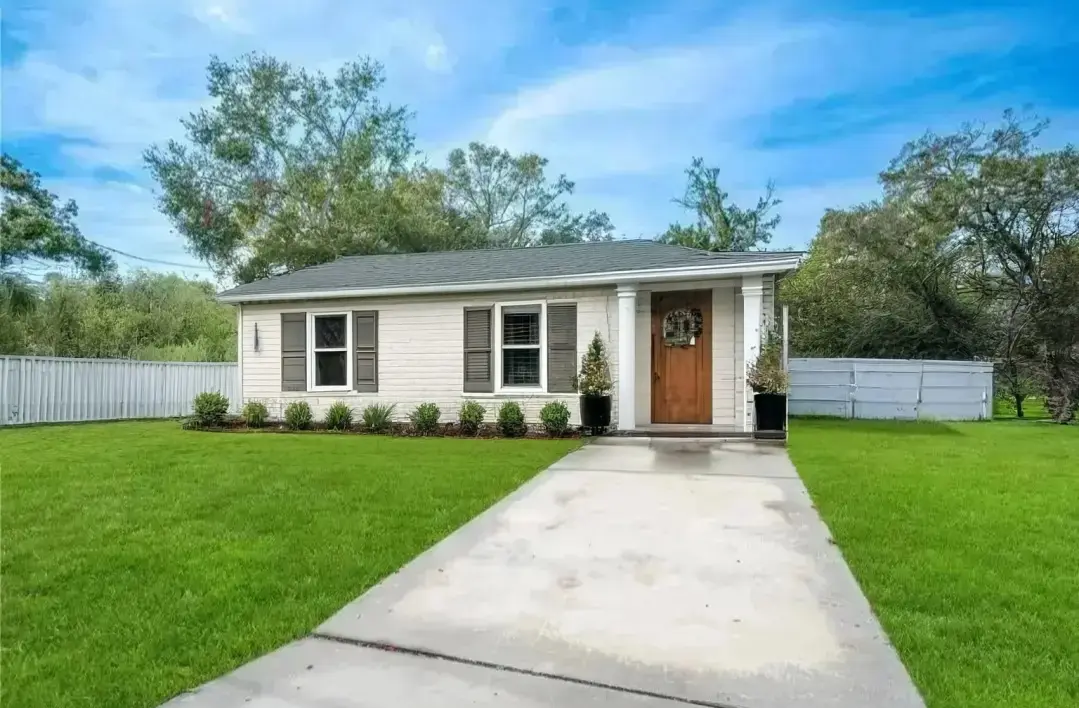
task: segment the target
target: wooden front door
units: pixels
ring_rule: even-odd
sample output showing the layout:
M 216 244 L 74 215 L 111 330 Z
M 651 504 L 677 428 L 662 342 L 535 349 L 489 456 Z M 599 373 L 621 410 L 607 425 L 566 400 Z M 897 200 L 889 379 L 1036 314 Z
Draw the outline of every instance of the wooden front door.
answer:
M 652 292 L 651 344 L 652 358 L 652 423 L 695 423 L 708 424 L 712 422 L 712 320 L 710 291 Z

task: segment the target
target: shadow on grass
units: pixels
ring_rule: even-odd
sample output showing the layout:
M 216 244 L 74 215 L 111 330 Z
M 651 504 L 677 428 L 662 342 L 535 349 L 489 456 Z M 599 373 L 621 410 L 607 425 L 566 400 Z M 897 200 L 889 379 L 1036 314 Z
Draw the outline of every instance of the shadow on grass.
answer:
M 918 436 L 963 436 L 962 432 L 945 422 L 927 420 L 917 421 L 849 419 L 824 416 L 790 416 L 796 428 L 818 429 L 827 428 L 836 430 L 847 429 L 864 433 L 879 433 L 891 436 L 897 435 Z

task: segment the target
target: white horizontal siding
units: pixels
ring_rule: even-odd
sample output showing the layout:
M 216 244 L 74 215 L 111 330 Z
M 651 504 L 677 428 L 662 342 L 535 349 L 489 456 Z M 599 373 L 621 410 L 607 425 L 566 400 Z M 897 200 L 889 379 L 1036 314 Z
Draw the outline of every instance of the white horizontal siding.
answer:
M 463 394 L 463 312 L 465 307 L 488 306 L 496 303 L 531 300 L 574 301 L 578 304 L 577 355 L 578 361 L 597 330 L 609 348 L 612 378 L 617 382 L 617 302 L 613 288 L 576 291 L 529 292 L 483 296 L 388 298 L 252 305 L 244 305 L 242 332 L 243 364 L 243 399 L 264 401 L 273 417 L 280 417 L 289 402 L 301 398 L 309 401 L 317 418 L 335 401 L 344 401 L 358 410 L 373 402 L 397 404 L 396 419 L 403 420 L 419 403 L 432 402 L 440 407 L 443 421 L 455 421 L 462 401 L 469 397 L 486 406 L 492 421 L 498 406 L 505 400 L 518 400 L 530 422 L 538 421 L 539 410 L 547 401 L 562 400 L 570 407 L 574 424 L 580 421 L 575 393 Z M 375 393 L 333 392 L 281 392 L 280 316 L 282 312 L 347 311 L 351 310 L 377 310 L 379 314 L 378 351 L 379 391 Z M 258 329 L 259 349 L 254 348 L 256 325 Z

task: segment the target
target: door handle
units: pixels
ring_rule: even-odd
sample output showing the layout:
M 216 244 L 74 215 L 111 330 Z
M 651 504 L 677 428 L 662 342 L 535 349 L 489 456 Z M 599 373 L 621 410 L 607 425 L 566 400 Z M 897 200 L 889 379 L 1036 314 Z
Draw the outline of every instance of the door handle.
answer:
M 660 379 L 660 375 L 658 371 L 654 371 L 652 375 L 653 377 L 653 381 L 657 381 Z

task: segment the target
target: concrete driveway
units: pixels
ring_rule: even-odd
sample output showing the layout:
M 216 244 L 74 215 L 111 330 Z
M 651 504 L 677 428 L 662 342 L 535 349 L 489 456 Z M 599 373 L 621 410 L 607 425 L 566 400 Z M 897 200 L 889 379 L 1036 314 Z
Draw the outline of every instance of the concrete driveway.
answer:
M 273 708 L 293 706 L 572 706 L 608 703 L 638 706 L 739 706 L 747 708 L 916 708 L 923 704 L 810 502 L 806 491 L 783 449 L 728 442 L 717 448 L 680 441 L 611 440 L 575 452 L 339 612 L 311 635 L 166 705 L 174 706 Z

